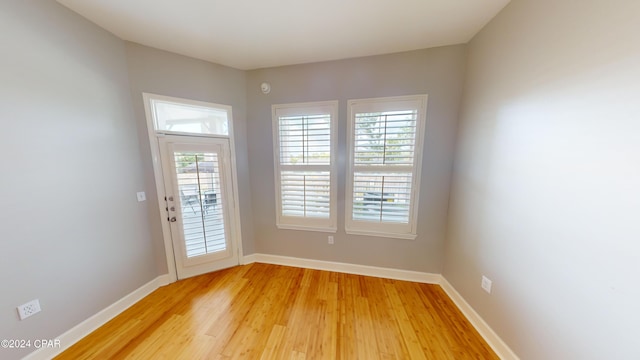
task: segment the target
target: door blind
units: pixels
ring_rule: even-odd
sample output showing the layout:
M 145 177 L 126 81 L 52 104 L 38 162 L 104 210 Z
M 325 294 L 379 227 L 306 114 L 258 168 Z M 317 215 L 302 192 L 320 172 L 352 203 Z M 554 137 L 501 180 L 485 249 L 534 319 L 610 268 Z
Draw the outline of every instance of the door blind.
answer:
M 223 206 L 224 199 L 219 176 L 219 162 L 218 153 L 174 152 L 174 158 L 181 209 L 182 223 L 182 229 L 185 243 L 186 257 L 190 258 L 226 250 L 227 245 L 225 232 Z

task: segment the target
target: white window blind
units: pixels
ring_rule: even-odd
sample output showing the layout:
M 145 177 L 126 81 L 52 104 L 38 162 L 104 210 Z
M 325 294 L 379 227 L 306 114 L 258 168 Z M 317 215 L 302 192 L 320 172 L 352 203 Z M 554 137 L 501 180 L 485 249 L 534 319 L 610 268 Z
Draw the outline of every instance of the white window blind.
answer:
M 350 117 L 349 122 L 350 129 L 349 142 L 350 153 L 349 176 L 347 183 L 347 232 L 361 234 L 407 238 L 415 238 L 416 228 L 417 197 L 419 186 L 419 175 L 426 103 L 426 96 L 360 100 L 353 100 L 349 102 Z
M 282 228 L 327 231 L 336 231 L 334 154 L 335 142 L 333 134 L 338 102 L 322 103 L 281 105 L 273 105 L 274 137 L 274 154 L 276 173 L 276 186 L 278 218 L 277 225 Z

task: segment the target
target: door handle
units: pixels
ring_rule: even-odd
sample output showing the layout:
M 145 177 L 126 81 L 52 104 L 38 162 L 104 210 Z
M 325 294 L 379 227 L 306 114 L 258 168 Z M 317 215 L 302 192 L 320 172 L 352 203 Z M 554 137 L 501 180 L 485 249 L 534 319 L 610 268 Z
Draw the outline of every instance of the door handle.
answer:
M 176 222 L 177 220 L 175 216 L 173 217 L 171 217 L 169 221 L 172 222 Z

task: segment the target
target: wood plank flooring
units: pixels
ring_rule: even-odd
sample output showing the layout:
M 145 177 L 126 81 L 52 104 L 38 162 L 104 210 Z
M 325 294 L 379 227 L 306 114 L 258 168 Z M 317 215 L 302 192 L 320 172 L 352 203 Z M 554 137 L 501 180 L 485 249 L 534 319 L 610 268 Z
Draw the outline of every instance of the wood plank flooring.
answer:
M 160 288 L 61 354 L 57 359 L 331 359 L 499 359 L 438 285 L 424 284 L 331 272 L 255 263 L 188 279 Z

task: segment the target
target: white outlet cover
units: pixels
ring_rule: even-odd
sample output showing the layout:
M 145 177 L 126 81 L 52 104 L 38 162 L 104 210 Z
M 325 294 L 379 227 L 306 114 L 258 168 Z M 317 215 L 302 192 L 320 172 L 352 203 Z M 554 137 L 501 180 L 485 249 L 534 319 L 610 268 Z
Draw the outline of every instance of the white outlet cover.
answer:
M 334 237 L 332 236 L 328 236 L 328 244 L 334 244 Z
M 38 299 L 36 299 L 21 305 L 17 307 L 18 313 L 21 321 L 41 311 L 41 309 L 40 304 Z
M 142 202 L 146 200 L 146 196 L 145 192 L 137 192 L 137 198 L 138 202 Z
M 486 292 L 490 294 L 491 292 L 492 285 L 492 281 L 488 278 L 486 276 L 482 276 L 482 279 L 481 286 Z

